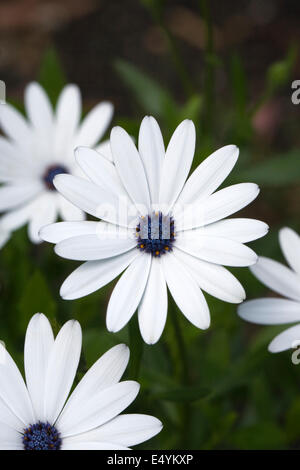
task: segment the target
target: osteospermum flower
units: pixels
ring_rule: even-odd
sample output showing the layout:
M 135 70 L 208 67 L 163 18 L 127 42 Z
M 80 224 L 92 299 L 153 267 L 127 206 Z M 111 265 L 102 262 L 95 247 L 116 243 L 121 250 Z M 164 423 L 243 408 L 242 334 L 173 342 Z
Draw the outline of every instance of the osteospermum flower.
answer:
M 274 260 L 264 257 L 259 257 L 259 261 L 256 265 L 251 267 L 252 273 L 264 284 L 278 294 L 287 298 L 264 298 L 254 299 L 246 302 L 239 307 L 238 313 L 241 318 L 253 323 L 268 325 L 276 325 L 300 322 L 300 237 L 296 232 L 289 228 L 282 228 L 279 233 L 279 240 L 282 252 L 290 267 L 288 267 Z M 300 345 L 300 324 L 289 328 L 276 336 L 270 343 L 268 348 L 271 353 L 280 352 Z
M 1 343 L 0 348 L 0 449 L 35 450 L 125 449 L 149 439 L 160 431 L 162 426 L 159 420 L 151 416 L 139 414 L 119 414 L 132 403 L 139 391 L 139 383 L 132 381 L 119 382 L 129 361 L 129 349 L 123 344 L 114 347 L 104 354 L 87 372 L 68 398 L 76 373 L 80 356 L 82 336 L 78 321 L 68 321 L 61 329 L 55 339 L 49 322 L 43 314 L 35 314 L 28 325 L 25 341 L 24 356 L 26 385 L 13 359 Z
M 0 187 L 0 212 L 7 212 L 4 216 L 0 218 L 0 233 L 10 233 L 28 222 L 28 233 L 31 241 L 37 243 L 41 241 L 38 232 L 43 225 L 55 222 L 58 216 L 65 220 L 82 220 L 84 216 L 83 211 L 68 202 L 56 191 L 53 182 L 54 176 L 61 173 L 78 174 L 78 168 L 74 163 L 74 148 L 79 145 L 95 146 L 104 134 L 111 120 L 113 109 L 112 105 L 107 102 L 99 103 L 80 123 L 81 113 L 81 100 L 79 88 L 74 85 L 68 85 L 62 90 L 54 113 L 48 97 L 42 87 L 36 83 L 31 83 L 25 88 L 25 109 L 28 117 L 28 121 L 12 106 L 8 104 L 0 105 L 0 124 L 7 137 L 0 137 L 0 182 L 5 184 Z M 96 147 L 109 158 L 110 153 L 107 141 Z M 7 240 L 3 238 L 0 242 L 0 247 Z
M 83 210 L 108 223 L 98 222 L 58 223 L 42 229 L 41 236 L 44 240 L 56 243 L 55 252 L 65 258 L 87 261 L 68 277 L 61 287 L 61 294 L 64 299 L 80 298 L 100 288 L 126 270 L 116 285 L 110 298 L 107 313 L 107 328 L 111 331 L 118 331 L 128 322 L 137 308 L 141 333 L 146 343 L 155 343 L 161 336 L 167 316 L 167 286 L 179 308 L 188 320 L 197 327 L 207 329 L 210 323 L 209 311 L 202 289 L 212 295 L 227 302 L 240 303 L 245 297 L 245 292 L 238 280 L 221 265 L 246 266 L 256 263 L 257 255 L 243 243 L 263 236 L 268 231 L 265 223 L 250 219 L 236 219 L 220 220 L 247 206 L 258 194 L 259 190 L 256 184 L 249 183 L 239 184 L 214 192 L 230 172 L 238 159 L 238 148 L 232 145 L 221 148 L 205 160 L 186 181 L 193 160 L 195 145 L 195 128 L 191 121 L 185 120 L 176 129 L 165 152 L 163 139 L 158 125 L 154 118 L 146 116 L 141 125 L 137 150 L 130 136 L 120 127 L 113 128 L 110 139 L 114 165 L 96 152 L 87 148 L 79 148 L 76 153 L 78 163 L 90 181 L 69 175 L 57 175 L 53 184 L 63 196 Z

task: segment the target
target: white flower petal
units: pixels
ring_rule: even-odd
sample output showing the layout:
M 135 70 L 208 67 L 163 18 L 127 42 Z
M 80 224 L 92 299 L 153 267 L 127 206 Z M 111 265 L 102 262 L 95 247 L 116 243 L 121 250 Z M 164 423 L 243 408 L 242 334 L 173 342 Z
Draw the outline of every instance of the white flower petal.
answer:
M 166 206 L 165 212 L 166 214 L 175 202 L 182 189 L 190 170 L 194 155 L 195 147 L 195 128 L 193 122 L 189 120 L 185 120 L 178 126 L 172 136 L 167 148 L 162 170 L 159 200 L 160 204 Z
M 113 105 L 108 102 L 101 102 L 92 109 L 87 115 L 84 119 L 79 128 L 76 138 L 75 142 L 75 146 L 85 146 L 94 147 L 97 143 L 102 137 L 106 131 L 111 121 L 113 113 Z
M 144 167 L 149 187 L 151 202 L 157 205 L 159 198 L 159 191 L 162 167 L 165 155 L 165 151 L 163 139 L 158 123 L 152 116 L 146 116 L 141 123 L 139 134 L 139 151 Z
M 98 229 L 98 225 L 102 222 L 90 221 L 77 221 L 73 222 L 59 222 L 45 226 L 40 230 L 40 237 L 45 241 L 52 243 L 58 243 L 63 240 L 76 236 L 85 235 L 96 234 Z
M 290 300 L 278 298 L 260 298 L 247 301 L 238 307 L 238 315 L 243 319 L 250 322 L 260 324 L 270 325 L 285 324 L 300 321 L 300 302 L 297 302 Z
M 68 438 L 63 441 L 62 445 L 61 450 L 131 450 L 126 447 L 124 447 L 114 444 L 103 442 L 99 442 L 75 441 L 71 439 L 73 438 Z
M 9 426 L 15 430 L 19 432 L 23 432 L 25 424 L 12 410 L 0 397 L 0 423 L 4 423 Z
M 132 200 L 137 206 L 141 214 L 145 215 L 148 211 L 150 207 L 150 201 L 149 188 L 141 158 L 132 139 L 125 130 L 117 126 L 112 129 L 111 134 L 111 146 L 113 157 L 117 170 L 125 188 Z
M 9 212 L 0 218 L 0 231 L 12 231 L 17 229 L 27 223 L 30 218 L 34 212 L 36 208 L 36 200 L 34 200 L 17 209 Z
M 126 199 L 129 198 L 114 165 L 101 155 L 94 150 L 86 147 L 80 147 L 75 150 L 76 159 L 81 168 L 88 178 L 94 183 L 104 189 Z
M 254 251 L 245 245 L 229 239 L 218 237 L 198 235 L 198 237 L 194 237 L 193 231 L 189 232 L 183 232 L 185 236 L 177 238 L 175 243 L 176 247 L 196 257 L 209 262 L 229 266 L 248 266 L 256 263 L 258 258 Z
M 23 184 L 25 177 L 26 180 L 31 179 L 31 181 L 37 172 L 35 173 L 33 166 L 33 160 L 31 157 L 31 161 L 28 161 L 28 156 L 25 151 L 23 147 L 19 148 L 16 144 L 1 136 L 0 137 L 0 182 L 14 182 L 21 181 Z
M 300 276 L 282 264 L 278 262 L 268 258 L 263 257 L 259 257 L 258 263 L 250 268 L 253 274 L 264 284 L 271 289 L 280 294 L 294 300 L 300 300 Z
M 132 203 L 129 207 L 127 202 L 112 192 L 105 190 L 91 182 L 85 179 L 66 174 L 60 174 L 55 177 L 54 184 L 57 190 L 67 199 L 82 210 L 98 218 L 100 218 L 108 222 L 115 223 L 122 226 L 130 226 L 137 217 L 137 211 Z
M 273 353 L 281 352 L 293 348 L 300 346 L 300 325 L 296 325 L 289 328 L 281 333 L 275 337 L 269 345 L 268 350 Z
M 23 379 L 15 363 L 1 342 L 0 344 L 0 397 L 4 403 L 9 409 L 24 425 L 27 425 L 34 422 L 34 415 L 29 395 Z
M 58 195 L 58 208 L 61 218 L 65 221 L 81 221 L 85 219 L 85 215 L 83 211 L 71 203 L 61 195 Z
M 33 243 L 39 243 L 42 241 L 39 235 L 40 229 L 45 225 L 53 223 L 56 219 L 57 215 L 56 200 L 57 202 L 57 195 L 53 194 L 45 193 L 40 198 L 36 200 L 35 209 L 31 216 L 30 221 L 28 227 L 28 235 L 30 239 Z
M 116 257 L 98 261 L 90 261 L 83 264 L 70 274 L 64 282 L 60 290 L 60 294 L 64 299 L 73 300 L 87 295 L 99 289 L 110 282 L 122 272 L 135 258 L 138 254 L 137 248 Z
M 44 418 L 44 405 L 45 379 L 49 356 L 54 343 L 54 339 L 52 329 L 48 320 L 43 314 L 36 314 L 31 319 L 28 325 L 25 338 L 24 357 L 25 374 L 27 386 L 35 412 L 35 416 L 38 421 Z
M 139 254 L 126 270 L 117 283 L 111 295 L 107 310 L 106 324 L 108 330 L 114 332 L 118 331 L 124 327 L 130 319 L 136 310 L 139 304 L 145 289 L 151 265 L 151 256 L 147 254 Z
M 37 132 L 41 133 L 45 137 L 52 138 L 54 116 L 53 115 L 53 110 L 49 99 L 43 88 L 36 82 L 32 82 L 25 88 L 25 95 L 24 99 L 26 112 L 33 126 Z
M 25 203 L 31 200 L 43 191 L 43 186 L 41 182 L 37 181 L 31 181 L 33 182 L 20 183 L 5 185 L 0 187 L 0 212 L 12 209 Z
M 44 409 L 44 417 L 52 424 L 55 422 L 68 396 L 76 374 L 80 356 L 82 339 L 81 327 L 77 321 L 70 320 L 62 327 L 57 336 L 49 356 L 45 382 Z
M 66 149 L 71 150 L 75 148 L 74 139 L 80 119 L 81 113 L 81 97 L 79 88 L 76 85 L 70 84 L 65 86 L 60 95 L 56 107 L 56 119 L 54 137 L 54 148 L 55 156 L 61 158 L 66 154 Z
M 146 287 L 138 309 L 138 317 L 141 334 L 145 342 L 149 344 L 155 344 L 159 339 L 163 331 L 166 322 L 167 314 L 168 301 L 166 284 L 160 258 L 153 258 L 149 275 Z
M 65 439 L 68 443 L 72 440 L 73 443 L 84 441 L 91 442 L 109 442 L 116 445 L 131 446 L 144 442 L 159 433 L 162 428 L 162 423 L 156 418 L 152 416 L 140 414 L 123 414 L 114 418 L 110 421 L 97 428 L 80 435 L 79 435 Z
M 260 191 L 257 185 L 253 183 L 241 183 L 220 190 L 211 195 L 206 199 L 188 207 L 179 214 L 176 215 L 176 230 L 186 230 L 207 225 L 224 218 L 240 210 L 254 200 Z
M 217 150 L 203 161 L 192 174 L 187 181 L 177 201 L 177 203 L 181 205 L 197 203 L 214 192 L 222 183 L 232 170 L 238 158 L 239 150 L 235 145 L 228 145 Z
M 136 247 L 136 239 L 103 239 L 99 238 L 98 234 L 91 234 L 89 235 L 76 236 L 62 241 L 55 246 L 55 253 L 64 258 L 82 261 L 90 261 L 110 258 L 119 255 Z
M 226 238 L 242 243 L 246 243 L 257 239 L 262 237 L 267 234 L 268 230 L 268 225 L 260 221 L 255 219 L 243 218 L 234 218 L 230 219 L 225 219 L 193 230 L 193 235 L 196 236 L 200 235 L 211 236 L 221 236 L 222 238 Z
M 195 280 L 182 263 L 177 260 L 173 253 L 168 253 L 167 255 L 162 257 L 163 266 L 165 278 L 169 289 L 178 307 L 189 321 L 198 328 L 207 329 L 210 324 L 210 316 L 208 306 L 204 296 Z
M 293 230 L 289 228 L 285 227 L 285 228 L 281 229 L 279 233 L 279 240 L 281 248 L 286 259 L 289 264 L 293 270 L 300 274 L 300 238 L 298 234 Z
M 95 148 L 96 151 L 108 160 L 112 162 L 113 160 L 113 158 L 111 149 L 110 140 L 109 139 L 107 140 L 102 142 L 97 146 Z
M 14 107 L 7 103 L 0 107 L 0 123 L 2 128 L 4 132 L 12 141 L 17 142 L 22 149 L 22 145 L 27 148 L 32 144 L 32 132 L 27 122 L 20 112 L 15 109 Z
M 58 425 L 59 432 L 66 437 L 82 433 L 91 430 L 111 420 L 129 406 L 135 399 L 139 391 L 139 383 L 132 381 L 125 381 L 113 385 L 97 392 L 88 399 L 81 403 L 81 406 L 76 409 L 76 413 L 66 412 L 59 422 Z
M 233 303 L 241 303 L 246 297 L 245 291 L 239 281 L 225 268 L 221 266 L 201 260 L 182 251 L 175 248 L 174 250 L 174 254 L 187 268 L 191 273 L 201 289 L 202 289 L 209 294 L 223 301 Z
M 58 427 L 64 428 L 65 424 L 68 426 L 68 421 L 74 417 L 83 404 L 87 402 L 99 394 L 99 392 L 119 382 L 127 366 L 129 358 L 129 349 L 123 343 L 112 348 L 103 355 L 88 371 L 81 380 L 73 392 L 59 418 L 57 422 Z
M 6 423 L 0 422 L 0 450 L 22 450 L 23 448 L 22 437 L 20 433 L 19 432 L 8 425 Z

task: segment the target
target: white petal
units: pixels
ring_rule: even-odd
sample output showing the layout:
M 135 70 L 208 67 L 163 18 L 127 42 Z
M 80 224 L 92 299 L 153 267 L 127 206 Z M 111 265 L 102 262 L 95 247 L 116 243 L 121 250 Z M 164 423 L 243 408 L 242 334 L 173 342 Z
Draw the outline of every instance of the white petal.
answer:
M 165 151 L 163 139 L 158 123 L 152 116 L 146 116 L 141 123 L 139 134 L 139 151 L 144 167 L 149 187 L 151 202 L 157 204 L 159 199 L 159 191 L 161 176 L 161 172 L 165 154 Z
M 140 254 L 130 265 L 117 283 L 111 295 L 107 310 L 106 324 L 108 330 L 114 332 L 118 331 L 124 327 L 130 319 L 136 310 L 139 304 L 145 289 L 151 265 L 151 256 L 147 254 Z
M 80 435 L 75 436 L 71 438 L 66 438 L 67 442 L 72 441 L 74 444 L 81 441 L 94 442 L 102 442 L 104 441 L 124 446 L 132 446 L 144 442 L 160 432 L 162 428 L 162 423 L 156 418 L 152 416 L 140 414 L 123 414 L 116 417 L 110 421 L 93 430 Z
M 23 379 L 15 363 L 1 342 L 0 345 L 0 397 L 4 403 L 10 410 L 24 425 L 28 425 L 28 423 L 33 423 L 34 415 L 29 395 Z
M 95 234 L 98 233 L 97 230 L 98 227 L 101 222 L 91 221 L 78 221 L 76 222 L 59 222 L 45 226 L 40 230 L 40 237 L 45 241 L 52 243 L 58 243 L 63 240 L 74 237 L 75 236 Z
M 33 126 L 38 132 L 42 133 L 44 137 L 52 134 L 53 130 L 53 110 L 49 99 L 44 89 L 36 82 L 32 82 L 25 88 L 25 95 L 24 99 L 26 112 Z
M 28 228 L 28 233 L 30 240 L 34 243 L 39 243 L 42 241 L 39 235 L 40 229 L 45 225 L 53 223 L 56 219 L 57 215 L 57 210 L 56 206 L 57 196 L 56 194 L 52 194 L 44 193 L 36 202 L 35 209 L 31 216 Z
M 10 233 L 8 232 L 3 231 L 1 232 L 0 233 L 0 249 L 6 244 L 10 237 Z
M 122 183 L 114 165 L 101 155 L 94 150 L 86 147 L 78 147 L 75 153 L 77 161 L 83 171 L 91 181 L 105 190 L 112 192 L 121 197 L 128 198 L 127 194 Z
M 192 174 L 187 181 L 178 199 L 177 203 L 183 205 L 198 202 L 213 193 L 222 183 L 231 171 L 237 161 L 239 153 L 239 149 L 234 145 L 228 145 L 217 150 L 203 161 Z
M 174 250 L 174 254 L 187 268 L 191 273 L 201 289 L 205 291 L 209 294 L 223 301 L 233 303 L 241 303 L 246 297 L 245 291 L 239 281 L 225 268 L 221 266 L 201 260 L 182 251 L 175 248 Z
M 139 154 L 131 138 L 123 128 L 119 127 L 114 127 L 111 132 L 111 146 L 114 160 L 117 170 L 125 188 L 132 200 L 137 206 L 141 214 L 146 214 L 150 206 L 150 200 L 149 189 L 143 165 Z
M 55 253 L 64 258 L 82 261 L 90 261 L 110 258 L 119 255 L 136 247 L 136 240 L 132 239 L 102 239 L 96 234 L 86 235 L 76 236 L 59 242 L 55 247 Z
M 259 257 L 258 263 L 250 268 L 253 274 L 264 284 L 271 289 L 280 294 L 294 300 L 300 300 L 300 276 L 282 264 L 278 262 L 268 258 L 263 257 Z
M 59 424 L 68 419 L 68 415 L 76 414 L 78 408 L 101 390 L 109 387 L 119 382 L 127 366 L 129 358 L 129 349 L 123 343 L 112 348 L 103 355 L 88 371 L 81 380 L 75 389 L 67 402 L 63 411 L 59 418 L 58 423 Z
M 88 442 L 75 441 L 71 439 L 73 438 L 68 438 L 63 441 L 62 445 L 61 450 L 129 450 L 131 449 L 114 444 L 103 442 Z
M 166 151 L 161 177 L 160 193 L 159 198 L 160 205 L 164 205 L 166 208 L 164 212 L 167 213 L 175 202 L 182 189 L 190 170 L 194 155 L 195 147 L 195 128 L 193 122 L 189 120 L 185 120 L 178 126 L 172 136 Z
M 38 181 L 30 181 L 32 182 L 25 183 L 11 184 L 0 187 L 0 212 L 12 209 L 25 203 L 31 200 L 43 191 L 43 185 Z
M 264 236 L 268 231 L 268 225 L 260 221 L 255 219 L 243 218 L 233 218 L 231 219 L 225 219 L 193 230 L 193 235 L 217 236 L 221 236 L 222 238 L 226 238 L 242 243 L 246 243 L 255 240 Z
M 247 301 L 238 307 L 238 315 L 243 319 L 250 322 L 259 324 L 272 325 L 291 323 L 300 321 L 300 302 L 297 302 L 290 300 L 278 298 L 261 298 Z
M 58 208 L 61 218 L 65 221 L 81 221 L 85 219 L 85 215 L 83 211 L 71 203 L 66 199 L 63 196 L 59 195 L 58 200 Z
M 211 195 L 206 199 L 202 201 L 198 204 L 192 205 L 182 211 L 180 215 L 176 215 L 176 230 L 185 230 L 207 225 L 224 218 L 240 210 L 254 200 L 260 191 L 257 185 L 253 183 L 241 183 L 220 190 Z
M 28 325 L 25 338 L 24 357 L 25 374 L 27 386 L 35 412 L 35 416 L 38 421 L 44 418 L 44 405 L 45 383 L 46 372 L 50 353 L 54 343 L 54 339 L 52 329 L 48 320 L 43 314 L 36 314 L 31 319 Z
M 160 258 L 153 258 L 147 283 L 138 311 L 138 317 L 141 334 L 145 342 L 149 344 L 155 344 L 159 339 L 163 331 L 166 322 L 168 302 L 166 284 Z
M 273 339 L 268 348 L 270 352 L 275 353 L 284 351 L 292 348 L 299 347 L 300 343 L 300 325 L 296 325 L 289 328 L 278 335 Z
M 81 327 L 77 321 L 69 320 L 60 330 L 56 338 L 49 357 L 47 371 L 45 381 L 44 410 L 45 418 L 52 424 L 55 422 L 68 396 L 76 374 L 80 356 L 82 339 Z
M 15 430 L 19 432 L 23 432 L 25 423 L 15 414 L 9 406 L 10 405 L 6 404 L 0 397 L 0 423 L 4 423 L 9 426 Z
M 57 422 L 58 427 L 64 429 L 68 426 L 68 422 L 73 420 L 81 407 L 90 400 L 97 397 L 100 391 L 104 390 L 119 382 L 127 366 L 129 358 L 129 349 L 124 345 L 118 345 L 112 348 L 95 363 L 84 376 L 77 386 L 66 404 L 66 405 Z
M 23 448 L 22 437 L 20 433 L 6 424 L 7 423 L 0 422 L 0 450 L 23 450 Z
M 103 156 L 108 160 L 112 162 L 113 160 L 112 152 L 111 149 L 110 140 L 107 140 L 102 142 L 97 146 L 95 148 L 96 151 Z
M 185 236 L 177 238 L 176 243 L 176 247 L 196 257 L 209 262 L 219 264 L 230 266 L 248 266 L 256 263 L 258 258 L 254 251 L 245 245 L 235 241 L 226 238 L 201 236 L 195 237 L 192 231 L 190 232 L 183 232 Z
M 281 248 L 286 259 L 289 264 L 293 270 L 300 274 L 300 238 L 298 234 L 293 230 L 289 228 L 285 227 L 285 228 L 281 229 L 279 233 L 279 239 Z
M 135 258 L 138 254 L 138 250 L 134 249 L 133 250 L 125 253 L 119 256 L 108 259 L 97 261 L 90 261 L 83 264 L 73 271 L 64 282 L 60 290 L 60 295 L 65 299 L 71 300 L 85 296 L 99 289 L 110 282 L 122 272 Z
M 113 385 L 97 392 L 82 403 L 77 407 L 76 412 L 66 412 L 59 421 L 57 426 L 61 434 L 66 437 L 88 431 L 95 428 L 112 419 L 129 406 L 135 399 L 139 390 L 139 383 L 132 381 L 125 381 Z
M 0 182 L 15 182 L 19 181 L 24 182 L 24 179 L 32 179 L 36 174 L 33 168 L 33 160 L 31 157 L 31 161 L 28 161 L 27 155 L 23 148 L 19 148 L 16 144 L 1 136 L 0 137 Z
M 56 110 L 56 123 L 54 137 L 54 149 L 56 157 L 60 157 L 65 154 L 66 148 L 75 149 L 74 138 L 79 122 L 81 114 L 81 97 L 79 88 L 76 85 L 70 84 L 65 86 L 58 99 Z
M 178 307 L 189 321 L 198 328 L 207 329 L 210 324 L 210 317 L 207 303 L 198 285 L 190 273 L 188 272 L 183 264 L 177 260 L 173 253 L 168 253 L 167 255 L 162 257 L 165 278 L 169 289 Z
M 34 212 L 36 207 L 36 200 L 33 200 L 20 208 L 9 212 L 0 218 L 0 231 L 13 231 L 27 223 L 30 218 Z
M 102 102 L 95 106 L 86 116 L 81 124 L 77 134 L 75 142 L 75 146 L 87 146 L 91 147 L 95 146 L 102 137 L 106 131 L 111 121 L 113 113 L 113 107 L 111 103 L 107 102 Z
M 21 146 L 27 146 L 31 144 L 32 140 L 32 133 L 30 128 L 27 122 L 20 112 L 15 109 L 14 107 L 7 103 L 0 107 L 0 123 L 3 130 L 6 135 L 11 139 L 16 142 Z
M 91 182 L 85 179 L 66 174 L 60 174 L 55 177 L 54 184 L 57 190 L 73 204 L 91 215 L 109 222 L 124 226 L 129 226 L 136 219 L 137 213 L 133 203 L 129 207 L 127 202 L 112 192 L 105 190 Z

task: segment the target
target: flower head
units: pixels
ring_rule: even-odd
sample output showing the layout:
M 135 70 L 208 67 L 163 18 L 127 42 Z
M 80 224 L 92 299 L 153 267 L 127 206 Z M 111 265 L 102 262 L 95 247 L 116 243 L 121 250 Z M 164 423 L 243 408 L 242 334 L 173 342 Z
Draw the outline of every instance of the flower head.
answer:
M 55 252 L 64 258 L 86 261 L 67 278 L 61 288 L 61 296 L 66 299 L 75 299 L 89 294 L 105 285 L 126 270 L 117 283 L 109 301 L 107 315 L 107 326 L 110 331 L 118 331 L 126 324 L 137 309 L 141 334 L 147 343 L 155 343 L 161 336 L 167 316 L 167 287 L 181 311 L 190 322 L 199 328 L 206 329 L 210 323 L 209 309 L 202 290 L 226 302 L 239 303 L 245 298 L 245 292 L 238 280 L 221 265 L 246 266 L 256 263 L 257 256 L 245 243 L 265 235 L 267 228 L 266 224 L 253 219 L 233 219 L 221 220 L 241 209 L 255 199 L 259 191 L 257 184 L 247 183 L 234 185 L 215 192 L 230 172 L 238 159 L 238 148 L 232 145 L 221 148 L 201 163 L 187 180 L 193 160 L 195 145 L 195 128 L 191 121 L 185 120 L 176 129 L 166 150 L 158 124 L 153 117 L 145 117 L 141 124 L 137 149 L 129 135 L 120 127 L 113 128 L 110 139 L 113 163 L 109 162 L 94 150 L 80 147 L 76 153 L 78 163 L 90 181 L 70 175 L 59 175 L 54 178 L 54 184 L 58 191 L 80 209 L 102 220 L 102 222 L 59 223 L 43 228 L 40 235 L 43 239 L 56 244 Z
M 37 83 L 31 83 L 25 88 L 25 107 L 28 119 L 24 118 L 13 106 L 6 104 L 0 106 L 0 124 L 7 137 L 0 137 L 0 182 L 4 183 L 0 188 L 0 212 L 7 212 L 0 219 L 0 232 L 7 234 L 28 223 L 28 234 L 32 242 L 37 243 L 41 241 L 38 232 L 43 225 L 55 222 L 58 216 L 65 220 L 81 220 L 85 217 L 83 211 L 66 200 L 57 192 L 53 184 L 54 177 L 59 174 L 83 174 L 74 163 L 74 148 L 79 145 L 95 146 L 104 134 L 111 120 L 113 108 L 109 102 L 102 102 L 92 109 L 81 124 L 81 100 L 79 88 L 74 85 L 67 85 L 61 92 L 54 113 L 47 95 L 41 86 Z M 96 147 L 110 159 L 110 153 L 108 143 L 104 142 Z M 0 240 L 0 245 L 4 245 L 4 239 Z
M 253 323 L 268 325 L 276 325 L 300 322 L 300 237 L 296 232 L 289 228 L 282 228 L 279 233 L 279 240 L 282 251 L 290 267 L 288 267 L 274 260 L 264 257 L 259 257 L 258 263 L 250 268 L 253 274 L 264 284 L 278 294 L 287 298 L 261 298 L 248 301 L 239 306 L 238 313 L 241 318 Z M 275 337 L 269 345 L 269 352 L 280 352 L 294 347 L 298 347 L 300 343 L 300 324 L 287 329 Z
M 139 384 L 133 381 L 120 381 L 129 360 L 129 349 L 124 345 L 115 346 L 103 355 L 84 376 L 68 398 L 77 370 L 81 349 L 81 329 L 78 321 L 68 321 L 61 329 L 55 339 L 49 322 L 43 314 L 35 314 L 28 325 L 25 341 L 24 356 L 26 384 L 13 360 L 2 344 L 0 344 L 0 437 L 0 449 L 40 450 L 99 449 L 125 449 L 149 439 L 160 431 L 162 426 L 159 420 L 151 416 L 139 414 L 119 414 L 133 402 L 139 390 Z

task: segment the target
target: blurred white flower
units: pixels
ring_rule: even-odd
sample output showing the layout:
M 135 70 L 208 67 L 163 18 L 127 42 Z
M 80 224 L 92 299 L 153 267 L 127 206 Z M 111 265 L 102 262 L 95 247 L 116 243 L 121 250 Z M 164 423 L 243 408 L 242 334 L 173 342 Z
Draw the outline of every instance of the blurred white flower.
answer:
M 28 222 L 28 233 L 31 241 L 37 243 L 41 241 L 38 232 L 43 225 L 55 222 L 58 216 L 65 220 L 81 220 L 85 217 L 82 211 L 64 199 L 55 189 L 53 185 L 54 176 L 61 173 L 79 174 L 75 164 L 74 155 L 74 149 L 79 145 L 96 146 L 100 139 L 104 134 L 112 118 L 113 106 L 107 102 L 100 103 L 91 110 L 81 123 L 81 98 L 79 88 L 74 85 L 67 85 L 61 92 L 54 112 L 44 89 L 37 83 L 32 82 L 25 89 L 25 108 L 28 120 L 10 104 L 0 105 L 0 123 L 6 137 L 0 136 L 0 182 L 4 183 L 0 188 L 0 212 L 7 212 L 0 219 L 0 232 L 10 233 Z M 96 147 L 109 158 L 110 152 L 108 142 L 104 142 Z
M 300 237 L 296 232 L 289 228 L 282 228 L 279 233 L 279 240 L 281 248 L 285 258 L 290 266 L 289 268 L 278 262 L 265 257 L 259 257 L 258 263 L 250 268 L 253 274 L 265 285 L 279 294 L 288 298 L 261 298 L 248 301 L 239 306 L 238 313 L 241 318 L 253 323 L 268 325 L 276 325 L 300 322 Z M 269 345 L 269 351 L 274 353 L 283 351 L 295 347 L 300 344 L 300 324 L 287 329 L 275 337 Z
M 25 341 L 24 358 L 26 385 L 15 363 L 2 344 L 0 344 L 1 353 L 0 372 L 0 449 L 37 450 L 126 449 L 130 446 L 143 442 L 160 432 L 162 425 L 159 420 L 151 416 L 139 414 L 119 414 L 133 402 L 139 392 L 139 383 L 132 381 L 119 382 L 129 361 L 129 349 L 123 344 L 114 347 L 104 354 L 86 373 L 67 400 L 76 374 L 81 351 L 82 335 L 79 322 L 71 320 L 64 324 L 54 341 L 53 333 L 49 322 L 43 314 L 35 314 L 28 325 Z
M 89 148 L 79 148 L 76 153 L 78 163 L 90 181 L 70 175 L 58 175 L 53 182 L 57 190 L 71 202 L 82 210 L 106 222 L 59 223 L 43 228 L 40 234 L 43 239 L 56 244 L 55 252 L 64 258 L 87 261 L 68 277 L 61 287 L 61 294 L 64 299 L 80 298 L 95 291 L 111 281 L 127 268 L 115 287 L 108 304 L 107 319 L 107 329 L 114 332 L 123 328 L 137 309 L 140 328 L 144 341 L 152 345 L 160 338 L 166 321 L 167 311 L 167 286 L 179 308 L 190 322 L 201 329 L 209 328 L 210 321 L 209 309 L 201 289 L 226 302 L 239 303 L 245 298 L 245 292 L 238 280 L 221 265 L 236 266 L 249 266 L 257 261 L 256 253 L 243 244 L 267 234 L 268 226 L 262 222 L 250 219 L 236 219 L 220 220 L 241 209 L 255 199 L 259 192 L 257 184 L 247 183 L 234 185 L 214 193 L 231 171 L 238 158 L 238 148 L 232 145 L 221 148 L 201 163 L 186 181 L 191 168 L 195 147 L 195 129 L 192 121 L 184 120 L 175 131 L 165 152 L 161 130 L 153 117 L 146 117 L 142 122 L 139 134 L 139 152 L 129 135 L 120 127 L 113 128 L 110 141 L 114 165 Z

